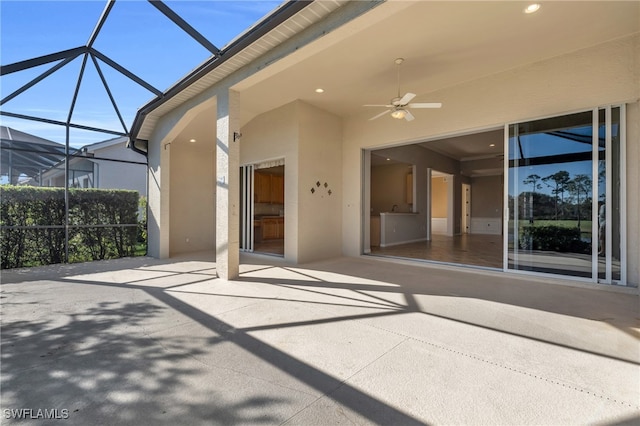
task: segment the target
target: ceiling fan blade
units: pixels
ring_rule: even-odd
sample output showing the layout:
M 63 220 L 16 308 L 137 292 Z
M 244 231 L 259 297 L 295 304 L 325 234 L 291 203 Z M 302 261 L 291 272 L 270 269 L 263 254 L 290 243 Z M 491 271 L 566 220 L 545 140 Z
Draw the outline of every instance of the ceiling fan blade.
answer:
M 407 105 L 407 107 L 412 108 L 440 108 L 442 107 L 442 103 L 411 103 Z
M 387 110 L 369 119 L 369 121 L 371 121 L 383 116 L 384 115 L 385 115 L 392 111 L 391 110 Z
M 407 110 L 405 110 L 405 117 L 404 117 L 406 121 L 411 121 L 415 119 L 415 118 L 411 112 Z
M 409 92 L 408 92 L 399 100 L 398 100 L 396 105 L 406 105 L 417 95 Z
M 374 104 L 367 104 L 362 106 L 367 107 L 378 107 L 393 108 L 394 106 L 395 105 L 386 104 L 388 105 Z

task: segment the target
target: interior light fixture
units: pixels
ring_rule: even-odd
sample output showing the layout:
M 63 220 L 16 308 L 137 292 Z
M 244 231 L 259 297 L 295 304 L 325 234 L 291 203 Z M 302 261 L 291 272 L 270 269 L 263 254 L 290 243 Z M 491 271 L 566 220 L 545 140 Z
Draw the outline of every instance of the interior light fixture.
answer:
M 496 144 L 492 143 L 488 146 L 493 147 L 495 147 L 495 145 Z
M 386 158 L 386 161 L 390 161 L 390 158 Z
M 397 109 L 391 112 L 391 116 L 396 119 L 401 119 L 405 118 L 406 114 L 406 111 L 403 109 Z
M 324 93 L 324 89 L 320 88 L 316 88 L 315 91 L 317 93 Z
M 537 3 L 534 3 L 529 5 L 524 9 L 524 13 L 529 14 L 537 12 L 540 9 L 541 5 Z
M 195 143 L 196 141 L 196 139 L 190 139 L 189 142 L 191 143 Z

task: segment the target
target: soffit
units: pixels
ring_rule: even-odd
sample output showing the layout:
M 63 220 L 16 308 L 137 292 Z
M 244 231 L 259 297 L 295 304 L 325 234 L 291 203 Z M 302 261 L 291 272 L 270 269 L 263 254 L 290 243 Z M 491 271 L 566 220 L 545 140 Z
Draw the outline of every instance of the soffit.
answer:
M 224 62 L 206 75 L 177 94 L 147 115 L 137 137 L 141 139 L 149 139 L 152 132 L 160 117 L 185 102 L 200 94 L 222 80 L 284 42 L 306 28 L 319 21 L 348 1 L 346 0 L 325 0 L 321 1 L 315 1 L 256 41 Z
M 357 31 L 349 31 L 350 23 L 334 32 L 342 34 L 341 42 L 328 44 L 325 50 L 315 48 L 318 52 L 242 90 L 242 108 L 255 115 L 295 100 L 301 100 L 343 117 L 363 114 L 376 115 L 376 109 L 365 110 L 361 105 L 386 103 L 397 94 L 397 79 L 394 58 L 406 58 L 401 70 L 401 94 L 410 91 L 419 95 L 413 101 L 420 102 L 439 101 L 428 97 L 429 93 L 482 77 L 561 55 L 639 32 L 640 11 L 638 2 L 589 1 L 585 2 L 545 2 L 539 12 L 529 15 L 523 13 L 524 2 L 425 1 L 403 2 L 401 8 L 392 1 L 377 8 L 372 12 L 386 11 L 387 17 L 367 27 L 362 25 Z M 320 96 L 313 91 L 318 86 L 325 90 Z M 369 13 L 355 21 L 367 19 Z
M 634 34 L 640 31 L 640 2 L 589 1 L 585 2 L 545 2 L 538 13 L 529 16 L 522 12 L 525 2 L 398 1 L 390 0 L 290 54 L 234 86 L 241 93 L 242 125 L 257 115 L 293 101 L 300 100 L 342 117 L 356 116 L 364 120 L 380 111 L 361 107 L 369 103 L 386 103 L 397 94 L 397 79 L 394 58 L 406 58 L 401 70 L 401 93 L 409 91 L 417 94 L 416 102 L 439 101 L 428 97 L 430 93 L 465 82 Z M 295 26 L 290 20 L 273 33 L 266 36 L 164 105 L 146 119 L 144 129 L 151 130 L 161 115 L 208 88 L 310 25 L 319 21 L 348 2 L 327 2 L 319 0 L 290 19 L 297 19 Z M 432 143 L 429 148 L 458 159 L 491 154 L 478 149 L 485 144 L 476 137 L 449 141 L 452 145 Z M 210 115 L 202 114 L 188 125 L 192 131 L 210 126 Z M 314 92 L 319 86 L 326 90 L 321 95 Z M 415 114 L 428 114 L 428 109 Z
M 438 102 L 429 93 L 483 77 L 562 55 L 640 32 L 640 3 L 604 1 L 584 2 L 545 2 L 539 12 L 531 15 L 523 14 L 523 2 L 444 2 L 430 1 L 398 2 L 390 1 L 334 31 L 341 38 L 338 42 L 328 37 L 317 40 L 312 47 L 315 53 L 296 61 L 295 55 L 291 55 L 289 67 L 260 80 L 258 74 L 241 85 L 243 123 L 259 114 L 295 100 L 300 100 L 342 117 L 354 117 L 365 120 L 385 109 L 363 108 L 362 104 L 384 104 L 397 95 L 397 69 L 393 62 L 396 57 L 406 58 L 401 69 L 401 94 L 409 91 L 418 94 L 414 102 Z M 423 146 L 456 159 L 499 155 L 502 151 L 502 130 L 430 142 Z M 428 114 L 430 110 L 417 110 L 414 115 Z M 314 92 L 319 86 L 325 90 L 321 95 Z M 383 13 L 385 19 L 370 19 Z

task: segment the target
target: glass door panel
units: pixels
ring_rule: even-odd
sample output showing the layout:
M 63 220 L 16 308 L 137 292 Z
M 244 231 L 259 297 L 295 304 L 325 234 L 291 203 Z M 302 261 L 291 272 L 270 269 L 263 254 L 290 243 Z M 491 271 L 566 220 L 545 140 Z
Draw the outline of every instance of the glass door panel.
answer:
M 253 165 L 240 166 L 240 230 L 240 251 L 254 252 L 254 222 L 253 217 L 254 205 L 253 201 L 254 193 L 254 169 Z
M 620 106 L 608 109 L 600 109 L 598 116 L 598 131 L 600 143 L 598 151 L 598 184 L 597 188 L 598 198 L 598 279 L 604 282 L 621 281 L 621 249 L 622 243 L 621 218 L 622 204 L 621 191 L 622 182 L 621 175 L 621 111 Z
M 508 154 L 508 248 L 508 268 L 513 269 L 585 277 L 592 277 L 593 211 L 593 112 L 581 113 L 509 125 Z

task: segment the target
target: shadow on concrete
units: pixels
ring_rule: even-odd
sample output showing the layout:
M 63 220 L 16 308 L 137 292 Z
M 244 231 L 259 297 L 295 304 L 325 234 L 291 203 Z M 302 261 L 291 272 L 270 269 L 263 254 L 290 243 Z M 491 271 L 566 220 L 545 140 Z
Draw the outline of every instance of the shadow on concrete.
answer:
M 234 404 L 224 404 L 222 395 L 208 394 L 202 403 L 175 400 L 175 394 L 196 392 L 191 385 L 202 373 L 201 365 L 192 359 L 201 352 L 192 338 L 186 336 L 162 339 L 161 345 L 141 331 L 144 322 L 163 315 L 168 308 L 151 303 L 130 303 L 102 302 L 94 306 L 64 315 L 62 322 L 58 314 L 57 320 L 13 321 L 4 317 L 2 327 L 2 401 L 4 409 L 58 409 L 57 415 L 62 415 L 62 409 L 68 410 L 69 424 L 128 424 L 143 418 L 146 424 L 183 424 L 188 420 L 190 424 L 209 424 L 212 419 L 225 424 L 264 424 L 280 420 L 269 415 L 269 406 L 285 403 L 282 397 L 266 394 Z M 3 410 L 3 424 L 12 422 Z M 255 411 L 255 407 L 260 407 L 259 414 L 246 414 Z M 24 424 L 24 420 L 14 420 L 18 424 Z
M 636 426 L 640 425 L 640 414 L 628 417 L 627 418 L 612 422 L 607 423 L 603 423 L 602 426 Z
M 189 380 L 197 379 L 202 372 L 195 363 L 184 363 L 200 356 L 202 342 L 195 342 L 189 337 L 162 338 L 161 343 L 137 330 L 148 319 L 161 316 L 170 309 L 182 314 L 213 332 L 217 337 L 207 339 L 206 345 L 232 343 L 374 423 L 401 425 L 420 425 L 424 423 L 332 376 L 252 336 L 248 332 L 271 327 L 238 329 L 213 316 L 177 299 L 164 288 L 144 285 L 141 279 L 120 283 L 76 279 L 70 274 L 64 274 L 64 283 L 144 291 L 162 304 L 134 303 L 124 304 L 104 302 L 83 311 L 68 314 L 65 324 L 57 324 L 49 320 L 6 322 L 2 328 L 3 405 L 14 407 L 68 407 L 77 424 L 80 418 L 89 423 L 125 424 L 143 415 L 148 424 L 183 424 L 187 417 L 190 423 L 213 421 L 224 424 L 245 424 L 278 423 L 282 420 L 268 416 L 270 405 L 283 404 L 284 400 L 268 395 L 244 401 L 247 406 L 258 407 L 262 414 L 257 417 L 242 416 L 245 406 L 217 405 L 214 398 L 207 398 L 208 404 L 182 404 L 179 409 L 174 408 L 179 402 L 172 399 L 176 388 L 184 387 L 184 393 L 193 392 L 186 386 Z M 397 308 L 385 312 L 314 321 L 305 321 L 305 325 L 397 314 Z M 162 271 L 175 275 L 191 273 L 163 268 Z M 141 380 L 130 380 L 133 375 Z M 145 271 L 151 265 L 144 263 Z
M 595 351 L 510 330 L 506 327 L 499 328 L 477 322 L 429 311 L 429 306 L 420 306 L 415 295 L 421 295 L 479 299 L 504 304 L 605 322 L 640 341 L 640 322 L 637 317 L 639 302 L 638 296 L 631 294 L 609 293 L 603 291 L 560 286 L 503 278 L 493 278 L 489 280 L 475 280 L 470 284 L 471 274 L 455 276 L 464 272 L 430 270 L 423 283 L 415 283 L 415 276 L 403 277 L 402 267 L 388 273 L 383 269 L 369 268 L 359 273 L 355 278 L 381 281 L 386 285 L 379 285 L 370 283 L 362 284 L 340 281 L 330 281 L 318 278 L 328 272 L 348 276 L 354 276 L 349 271 L 323 266 L 316 269 L 308 264 L 303 266 L 282 268 L 294 273 L 314 280 L 255 277 L 241 276 L 238 281 L 264 283 L 346 300 L 361 300 L 335 293 L 330 290 L 350 290 L 355 293 L 377 298 L 388 304 L 394 303 L 389 300 L 374 296 L 369 293 L 402 294 L 406 304 L 395 308 L 395 314 L 416 312 L 480 328 L 625 362 L 640 365 L 638 358 L 619 356 L 612 352 Z M 315 271 L 321 275 L 314 275 Z
M 359 268 L 356 276 L 348 261 L 338 261 L 330 263 L 324 262 L 284 268 L 309 277 L 318 279 L 313 273 L 324 273 L 329 272 L 397 285 L 408 298 L 420 295 L 471 298 L 580 318 L 604 322 L 629 334 L 640 340 L 640 299 L 637 289 L 630 288 L 623 292 L 607 291 L 602 289 L 556 285 L 543 282 L 542 278 L 525 276 L 519 277 L 501 272 L 493 273 L 470 269 L 430 268 L 397 264 L 378 263 L 378 267 Z M 399 291 L 392 286 L 358 285 L 349 284 L 351 290 L 360 291 L 391 292 Z M 343 283 L 334 283 L 326 281 L 322 285 L 327 288 L 342 288 Z M 302 280 L 294 282 L 296 286 L 313 285 Z M 422 280 L 416 280 L 416 270 L 422 272 Z
M 137 330 L 146 319 L 163 316 L 167 309 L 176 311 L 212 331 L 218 337 L 207 339 L 206 344 L 232 343 L 374 423 L 387 424 L 423 424 L 413 417 L 298 359 L 250 335 L 252 331 L 354 320 L 410 313 L 421 313 L 634 364 L 638 361 L 596 352 L 434 313 L 419 304 L 419 295 L 473 298 L 589 319 L 606 320 L 614 308 L 618 309 L 611 323 L 617 327 L 631 329 L 635 323 L 637 296 L 550 285 L 505 277 L 473 280 L 474 273 L 432 269 L 418 271 L 424 279 L 416 281 L 416 269 L 360 266 L 356 273 L 348 258 L 345 262 L 322 263 L 292 267 L 276 267 L 300 275 L 300 279 L 253 277 L 244 273 L 237 282 L 255 282 L 334 298 L 336 303 L 299 298 L 298 302 L 374 308 L 377 312 L 340 316 L 324 319 L 250 327 L 239 329 L 176 298 L 177 286 L 162 287 L 146 284 L 144 279 L 135 279 L 128 282 L 105 282 L 86 280 L 65 273 L 64 283 L 141 290 L 160 303 L 101 303 L 84 311 L 70 313 L 64 325 L 48 321 L 3 321 L 2 335 L 3 403 L 26 408 L 29 404 L 43 406 L 45 400 L 52 407 L 69 407 L 80 412 L 88 406 L 97 406 L 99 411 L 86 414 L 87 422 L 102 418 L 109 423 L 126 423 L 144 412 L 150 423 L 184 423 L 184 411 L 200 420 L 214 419 L 225 424 L 254 423 L 272 423 L 278 420 L 269 416 L 249 417 L 241 415 L 247 406 L 260 407 L 261 413 L 269 413 L 269 406 L 284 403 L 282 399 L 267 395 L 248 399 L 237 406 L 219 404 L 212 398 L 205 404 L 184 403 L 180 408 L 172 398 L 176 388 L 184 387 L 184 392 L 190 392 L 188 381 L 197 379 L 201 371 L 197 363 L 187 362 L 201 354 L 202 342 L 195 342 L 187 336 L 165 337 L 159 342 Z M 135 266 L 149 271 L 160 265 L 171 265 L 169 261 L 144 260 Z M 180 268 L 163 267 L 157 270 L 176 276 L 191 273 Z M 385 298 L 384 294 L 404 296 L 404 304 Z M 111 271 L 126 269 L 123 265 L 104 265 Z M 331 290 L 348 290 L 350 295 L 338 294 Z M 323 278 L 327 273 L 334 274 L 335 280 Z M 121 380 L 132 375 L 142 380 Z M 252 271 L 266 271 L 273 268 L 261 267 Z M 58 400 L 55 395 L 65 395 L 66 401 Z

